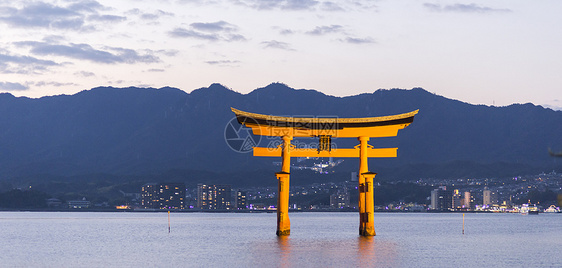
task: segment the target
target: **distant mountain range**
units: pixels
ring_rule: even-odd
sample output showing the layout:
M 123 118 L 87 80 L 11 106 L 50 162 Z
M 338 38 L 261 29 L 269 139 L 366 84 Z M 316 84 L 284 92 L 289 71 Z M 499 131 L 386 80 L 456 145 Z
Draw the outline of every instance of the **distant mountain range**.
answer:
M 544 108 L 548 108 L 556 111 L 562 111 L 562 107 L 560 107 L 549 105 L 540 105 L 543 106 Z
M 347 97 L 329 96 L 315 90 L 293 89 L 283 84 L 275 83 L 246 94 L 240 94 L 217 84 L 188 93 L 174 88 L 121 88 L 99 87 L 72 95 L 53 96 L 36 99 L 0 94 L 0 181 L 31 177 L 74 177 L 79 176 L 144 176 L 165 179 L 180 177 L 195 183 L 205 178 L 217 182 L 238 182 L 246 185 L 261 180 L 276 180 L 272 174 L 281 168 L 271 164 L 278 159 L 257 157 L 232 151 L 225 141 L 225 126 L 235 117 L 229 107 L 256 113 L 292 116 L 306 116 L 323 115 L 345 117 L 368 117 L 398 114 L 420 109 L 413 123 L 394 138 L 371 139 L 370 144 L 376 147 L 399 147 L 397 159 L 370 159 L 370 170 L 379 173 L 380 178 L 389 180 L 427 178 L 499 177 L 562 170 L 562 159 L 549 156 L 548 149 L 562 151 L 562 111 L 555 111 L 531 104 L 516 104 L 505 107 L 474 105 L 436 95 L 420 88 L 383 90 Z M 349 179 L 349 172 L 357 170 L 358 162 L 354 159 L 346 159 L 335 170 L 341 180 Z M 353 139 L 334 139 L 339 147 L 352 147 L 358 143 Z M 304 180 L 316 181 L 324 179 L 307 171 L 301 171 Z M 262 137 L 262 146 L 271 140 Z

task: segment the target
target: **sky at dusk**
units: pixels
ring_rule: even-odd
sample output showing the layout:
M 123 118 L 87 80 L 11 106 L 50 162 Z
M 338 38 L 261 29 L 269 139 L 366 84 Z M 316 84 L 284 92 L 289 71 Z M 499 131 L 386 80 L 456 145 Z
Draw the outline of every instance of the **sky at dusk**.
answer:
M 280 82 L 294 88 L 316 89 L 328 95 L 345 96 L 371 92 L 380 89 L 421 87 L 439 95 L 472 103 L 500 106 L 525 102 L 562 107 L 562 14 L 562 1 L 460 1 L 262 0 L 92 0 L 24 1 L 0 0 L 0 91 L 19 96 L 37 97 L 73 93 L 99 86 L 175 87 L 188 92 L 217 82 L 242 94 L 275 82 Z

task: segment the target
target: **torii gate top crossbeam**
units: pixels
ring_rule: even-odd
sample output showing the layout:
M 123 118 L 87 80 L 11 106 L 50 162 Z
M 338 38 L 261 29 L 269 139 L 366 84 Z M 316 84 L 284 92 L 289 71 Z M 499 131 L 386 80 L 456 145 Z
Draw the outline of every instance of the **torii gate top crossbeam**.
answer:
M 238 122 L 252 129 L 254 135 L 271 136 L 312 137 L 325 135 L 333 137 L 390 137 L 397 136 L 397 132 L 412 123 L 415 116 L 419 110 L 397 115 L 375 117 L 357 118 L 347 118 L 303 117 L 287 117 L 266 115 L 246 112 L 231 108 L 232 111 L 236 114 Z

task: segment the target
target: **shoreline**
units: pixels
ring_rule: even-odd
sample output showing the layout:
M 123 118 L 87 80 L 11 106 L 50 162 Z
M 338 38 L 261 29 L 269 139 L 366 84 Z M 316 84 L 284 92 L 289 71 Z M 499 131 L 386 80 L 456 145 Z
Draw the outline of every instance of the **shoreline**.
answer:
M 209 210 L 191 209 L 181 210 L 173 209 L 169 210 L 161 209 L 28 209 L 12 209 L 0 208 L 0 212 L 75 212 L 79 213 L 84 212 L 95 212 L 138 213 L 146 212 L 153 213 L 167 213 L 168 211 L 176 213 L 276 213 L 276 210 Z M 431 214 L 450 213 L 469 213 L 498 214 L 520 214 L 517 212 L 503 212 L 481 211 L 430 211 L 432 210 L 424 211 L 411 211 L 389 210 L 375 210 L 375 213 L 403 213 L 407 214 L 416 213 L 427 213 Z M 310 212 L 317 213 L 330 213 L 332 212 L 343 213 L 347 212 L 358 213 L 358 210 L 351 209 L 343 210 L 319 209 L 314 210 L 289 210 L 290 213 Z M 544 213 L 548 214 L 552 213 L 554 214 L 562 212 L 540 212 L 539 215 Z

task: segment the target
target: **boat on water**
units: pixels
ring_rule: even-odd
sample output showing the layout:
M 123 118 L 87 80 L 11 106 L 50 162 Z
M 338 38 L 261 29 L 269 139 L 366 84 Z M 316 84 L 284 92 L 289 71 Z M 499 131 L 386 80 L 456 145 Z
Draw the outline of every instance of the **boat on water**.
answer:
M 522 204 L 520 210 L 520 214 L 523 215 L 538 215 L 539 213 L 539 208 L 535 205 L 531 206 L 528 204 Z
M 551 206 L 543 211 L 546 213 L 560 213 L 560 208 L 555 206 L 556 205 L 551 205 Z
M 529 213 L 529 209 L 528 204 L 522 204 L 522 205 L 520 209 L 520 214 L 523 215 L 528 215 Z

